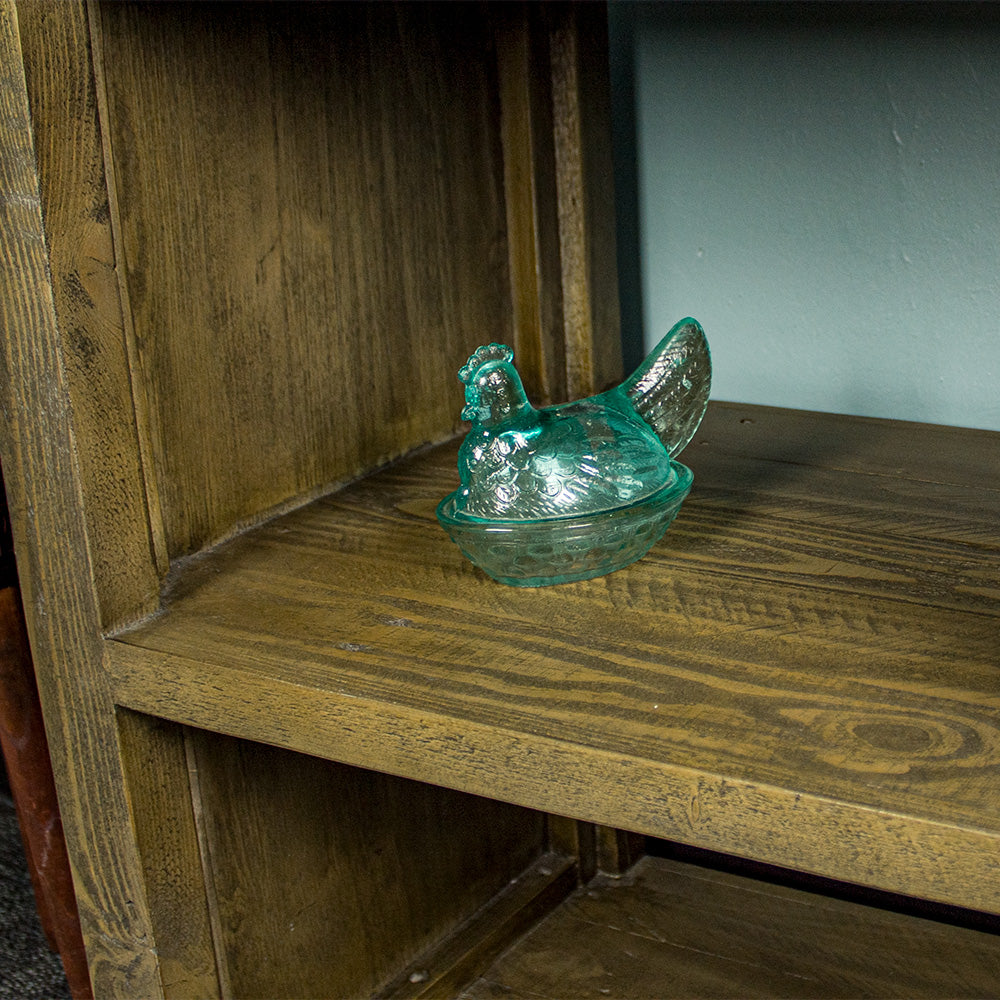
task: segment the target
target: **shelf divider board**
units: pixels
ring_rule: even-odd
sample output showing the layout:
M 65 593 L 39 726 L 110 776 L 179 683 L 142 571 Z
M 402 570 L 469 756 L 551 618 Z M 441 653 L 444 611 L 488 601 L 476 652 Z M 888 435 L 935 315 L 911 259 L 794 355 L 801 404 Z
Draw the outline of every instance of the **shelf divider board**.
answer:
M 160 614 L 107 643 L 116 697 L 121 705 L 171 720 L 570 816 L 901 893 L 999 913 L 1000 890 L 1000 434 L 726 404 L 716 404 L 683 458 L 695 470 L 695 487 L 673 528 L 643 561 L 608 577 L 554 588 L 520 589 L 496 585 L 464 559 L 434 521 L 434 504 L 455 485 L 455 443 L 424 452 L 187 561 L 171 574 Z

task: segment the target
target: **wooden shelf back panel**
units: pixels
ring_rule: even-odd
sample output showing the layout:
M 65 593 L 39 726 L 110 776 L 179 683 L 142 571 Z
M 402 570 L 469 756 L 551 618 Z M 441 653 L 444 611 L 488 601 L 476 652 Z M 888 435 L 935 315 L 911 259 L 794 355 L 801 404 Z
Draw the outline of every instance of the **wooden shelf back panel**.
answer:
M 512 325 L 497 86 L 493 78 L 492 29 L 484 6 L 387 5 L 227 5 L 195 4 L 103 4 L 100 15 L 109 138 L 121 221 L 121 248 L 144 393 L 148 396 L 153 455 L 169 556 L 197 549 L 275 506 L 346 479 L 426 442 L 452 434 L 461 404 L 460 385 L 441 381 L 441 364 L 457 367 L 479 343 L 509 338 Z
M 216 916 L 216 939 L 225 986 L 223 995 L 277 997 L 369 997 L 431 946 L 437 945 L 544 853 L 545 817 L 496 801 L 405 781 L 381 773 L 342 766 L 204 732 L 189 733 L 196 762 Z
M 686 455 L 696 472 L 695 490 L 665 539 L 642 562 L 609 577 L 556 588 L 525 590 L 496 585 L 463 559 L 434 522 L 434 505 L 456 480 L 454 444 L 430 451 L 198 557 L 175 573 L 163 613 L 110 645 L 120 701 L 142 711 L 578 817 L 942 901 L 1000 911 L 1000 704 L 995 683 L 1000 647 L 1000 589 L 995 570 L 1000 549 L 1000 491 L 958 483 L 923 482 L 922 449 L 902 447 L 920 427 L 717 404 Z M 1000 461 L 1000 435 L 950 431 L 950 446 L 965 452 L 967 474 Z M 880 454 L 896 437 L 896 465 L 879 472 Z M 841 444 L 868 441 L 848 460 Z M 980 515 L 963 510 L 975 488 Z

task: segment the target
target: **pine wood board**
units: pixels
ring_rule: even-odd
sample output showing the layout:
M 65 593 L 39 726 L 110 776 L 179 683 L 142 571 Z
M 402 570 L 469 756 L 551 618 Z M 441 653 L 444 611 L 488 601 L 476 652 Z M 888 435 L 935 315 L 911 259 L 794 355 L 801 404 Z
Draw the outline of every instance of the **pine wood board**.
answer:
M 373 771 L 352 768 L 206 732 L 187 731 L 197 778 L 207 884 L 212 898 L 214 932 L 224 997 L 362 997 L 378 992 L 404 967 L 438 945 L 502 891 L 545 851 L 545 817 L 493 799 L 475 797 Z
M 510 203 L 505 172 L 519 155 L 498 128 L 506 97 L 496 78 L 506 59 L 494 30 L 499 10 L 479 5 L 303 5 L 15 4 L 0 0 L 0 96 L 8 127 L 0 140 L 5 320 L 2 450 L 15 472 L 15 517 L 38 666 L 69 827 L 95 986 L 102 995 L 226 992 L 230 970 L 213 965 L 200 886 L 195 786 L 171 725 L 114 712 L 102 634 L 152 608 L 169 561 L 422 443 L 453 433 L 462 394 L 456 381 L 442 393 L 438 374 L 455 369 L 482 339 L 508 339 L 512 317 L 507 228 L 533 207 Z M 613 248 L 590 228 L 610 213 L 605 162 L 595 164 L 592 148 L 605 124 L 585 106 L 597 75 L 529 83 L 536 106 L 562 85 L 563 113 L 581 119 L 561 143 L 563 182 L 539 195 L 533 236 L 543 242 L 549 266 L 538 294 L 551 306 L 563 292 L 546 286 L 561 270 L 556 199 L 588 251 L 585 266 L 565 270 L 575 302 L 595 315 L 586 335 L 604 344 L 576 368 L 588 387 L 611 376 L 615 353 L 612 299 L 595 303 L 613 274 Z M 599 29 L 591 56 L 603 64 L 607 31 L 602 7 L 581 14 L 561 8 L 533 27 L 574 48 L 576 28 Z M 547 171 L 554 154 L 549 147 L 528 170 Z M 172 924 L 190 910 L 195 919 L 181 931 Z
M 564 7 L 549 36 L 549 49 L 552 83 L 554 161 L 557 196 L 568 399 L 578 399 L 620 381 L 622 362 L 616 252 L 615 205 L 604 185 L 613 183 L 610 93 L 608 82 L 607 15 L 595 4 L 577 4 Z
M 155 609 L 160 581 L 151 547 L 157 515 L 149 511 L 126 332 L 127 313 L 122 312 L 111 220 L 116 206 L 107 184 L 98 116 L 98 96 L 93 77 L 87 14 L 82 3 L 51 4 L 37 1 L 18 4 L 19 26 L 38 162 L 37 166 L 56 319 L 62 332 L 60 345 L 75 422 L 75 442 L 86 509 L 87 529 L 103 628 L 142 616 Z
M 0 442 L 22 595 L 91 976 L 95 996 L 159 995 L 157 966 L 140 869 L 130 837 L 109 680 L 104 670 L 99 609 L 83 508 L 81 479 L 72 427 L 66 372 L 59 337 L 56 294 L 51 282 L 27 86 L 23 66 L 17 7 L 0 1 L 0 173 L 0 292 L 4 335 L 0 344 Z
M 576 894 L 516 944 L 460 995 L 460 1000 L 598 998 L 625 1000 L 706 1000 L 710 998 L 898 998 L 936 1000 L 995 996 L 1000 972 L 1000 936 L 725 873 L 652 857 L 643 859 L 623 880 L 601 876 Z
M 780 480 L 767 463 L 779 463 L 816 469 L 852 471 L 890 479 L 1000 490 L 997 474 L 1000 469 L 997 433 L 953 426 L 852 416 L 801 410 L 794 411 L 794 419 L 782 408 L 743 405 L 736 403 L 716 403 L 710 407 L 694 443 L 709 450 L 697 460 L 690 450 L 685 453 L 685 461 L 702 466 L 715 454 L 721 456 L 741 456 L 761 462 L 764 468 L 754 481 Z
M 196 550 L 293 499 L 328 488 L 427 441 L 442 440 L 454 432 L 462 390 L 452 375 L 443 389 L 437 375 L 444 357 L 455 371 L 479 343 L 508 338 L 512 326 L 499 113 L 489 17 L 481 5 L 155 4 L 101 4 L 98 19 L 107 103 L 105 127 L 121 222 L 120 257 L 131 312 L 167 550 L 171 558 Z
M 219 1000 L 223 997 L 213 941 L 211 903 L 199 841 L 196 812 L 197 794 L 193 794 L 184 729 L 159 719 L 118 710 L 118 737 L 128 789 L 131 825 L 141 860 L 153 931 L 157 945 L 158 972 L 164 996 L 170 1000 Z
M 462 558 L 433 521 L 433 506 L 454 482 L 454 445 L 433 450 L 243 536 L 179 569 L 159 616 L 110 644 L 121 703 L 170 718 L 499 797 L 552 812 L 667 837 L 881 887 L 992 910 L 1000 909 L 1000 691 L 1000 600 L 995 569 L 1000 551 L 1000 492 L 966 483 L 923 483 L 903 447 L 913 429 L 841 418 L 716 405 L 707 425 L 771 426 L 764 439 L 794 444 L 800 426 L 813 463 L 762 458 L 748 477 L 737 447 L 690 446 L 697 484 L 675 525 L 647 558 L 612 576 L 556 588 L 529 590 L 497 586 Z M 892 452 L 903 467 L 879 472 L 877 448 L 860 449 L 851 468 L 824 467 L 822 441 L 875 440 L 877 428 L 898 441 Z M 997 460 L 999 435 L 951 431 L 955 480 Z M 955 537 L 941 537 L 951 498 L 961 508 L 974 488 L 984 506 Z M 834 484 L 815 492 L 808 487 L 816 468 Z M 907 487 L 871 493 L 875 478 Z M 926 487 L 935 503 L 918 502 Z

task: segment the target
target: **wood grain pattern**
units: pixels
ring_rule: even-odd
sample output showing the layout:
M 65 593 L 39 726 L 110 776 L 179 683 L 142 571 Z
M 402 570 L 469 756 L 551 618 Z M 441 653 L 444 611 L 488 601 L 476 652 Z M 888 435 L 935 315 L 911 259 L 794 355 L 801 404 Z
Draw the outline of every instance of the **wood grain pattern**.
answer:
M 902 999 L 979 998 L 995 995 L 1000 964 L 1000 937 L 985 933 L 660 859 L 646 858 L 623 880 L 600 878 L 577 894 L 508 952 L 461 995 L 461 999 L 607 997 L 623 1000 L 701 1000 L 714 997 Z
M 109 203 L 88 42 L 88 25 L 82 4 L 32 2 L 19 4 L 19 26 L 32 119 L 56 317 L 63 335 L 60 343 L 75 420 L 77 451 L 102 624 L 106 629 L 154 610 L 158 598 L 159 578 L 153 553 L 143 470 L 141 463 L 111 230 Z
M 427 1000 L 452 996 L 471 981 L 534 924 L 553 910 L 578 885 L 578 871 L 573 858 L 547 852 L 518 875 L 481 909 L 459 927 L 438 947 L 419 958 L 379 995 L 387 1000 Z
M 458 381 L 441 373 L 457 369 L 479 343 L 510 338 L 512 328 L 501 154 L 489 24 L 480 5 L 243 5 L 238 8 L 197 4 L 106 4 L 101 15 L 111 145 L 123 228 L 123 251 L 139 353 L 150 402 L 157 477 L 170 556 L 195 550 L 285 502 L 314 493 L 455 430 L 462 399 Z
M 170 655 L 121 650 L 115 658 L 123 700 L 152 706 L 165 715 L 204 722 L 249 739 L 269 739 L 303 751 L 556 812 L 586 817 L 602 825 L 623 827 L 901 893 L 997 913 L 997 833 L 954 822 L 946 822 L 719 775 L 706 770 L 646 761 L 623 754 L 502 728 L 372 700 L 325 693 L 300 682 L 212 667 L 213 683 L 206 688 L 204 663 Z M 148 678 L 156 672 L 163 682 L 158 694 L 149 690 Z M 276 729 L 271 723 L 279 712 L 283 722 Z M 995 817 L 991 799 L 986 823 Z
M 696 490 L 669 535 L 644 561 L 612 577 L 535 592 L 490 583 L 445 540 L 432 511 L 456 480 L 454 444 L 424 454 L 202 552 L 207 545 L 455 428 L 461 390 L 449 374 L 483 340 L 541 337 L 561 314 L 562 338 L 532 356 L 563 355 L 571 396 L 618 377 L 602 6 L 518 7 L 513 41 L 496 29 L 497 8 L 479 5 L 105 4 L 90 20 L 99 84 L 91 84 L 82 7 L 25 8 L 25 78 L 16 8 L 0 0 L 0 295 L 5 323 L 0 431 L 31 635 L 97 996 L 300 994 L 375 990 L 452 931 L 554 840 L 596 841 L 583 860 L 620 851 L 590 824 L 616 826 L 911 894 L 1000 913 L 1000 753 L 997 435 L 717 406 L 688 454 Z M 169 558 L 171 572 L 158 614 L 104 642 L 100 632 L 142 608 Z M 539 87 L 517 85 L 524 64 L 548 67 Z M 106 214 L 120 222 L 113 254 L 100 192 L 117 192 Z M 101 106 L 106 177 L 99 163 L 94 98 Z M 124 274 L 124 313 L 117 307 L 110 262 Z M 101 535 L 123 511 L 121 542 Z M 547 823 L 534 809 L 585 821 Z M 113 581 L 115 544 L 129 563 Z M 100 442 L 102 405 L 115 426 Z
M 562 273 L 553 130 L 553 106 L 549 30 L 542 7 L 520 3 L 495 5 L 498 79 L 504 159 L 504 185 L 513 309 L 515 359 L 530 399 L 547 404 L 567 400 L 566 333 L 563 316 Z
M 567 368 L 567 399 L 579 399 L 619 382 L 622 368 L 614 203 L 611 140 L 611 121 L 606 8 L 596 4 L 553 5 L 547 12 L 551 19 L 550 40 L 553 105 L 553 124 Z
M 201 753 L 193 786 L 173 726 L 114 711 L 100 634 L 154 608 L 159 572 L 174 559 L 418 445 L 453 433 L 462 399 L 457 382 L 442 393 L 439 379 L 484 340 L 508 340 L 513 327 L 507 231 L 527 208 L 507 204 L 503 170 L 519 171 L 524 148 L 502 142 L 494 9 L 480 5 L 90 5 L 74 5 L 24 7 L 25 83 L 14 8 L 5 4 L 3 182 L 6 340 L 3 450 L 17 477 L 15 518 L 25 558 L 30 621 L 72 843 L 95 989 L 102 996 L 225 993 L 262 981 L 236 930 L 248 914 L 218 886 L 244 876 L 230 861 L 271 849 L 283 824 L 262 813 L 260 843 L 243 840 L 239 804 L 253 800 L 226 754 Z M 401 950 L 425 947 L 483 901 L 546 837 L 542 818 L 490 800 L 464 832 L 433 830 L 438 861 L 410 858 L 409 889 L 442 876 L 419 900 L 435 921 L 365 955 L 367 985 L 395 971 Z M 554 186 L 548 158 L 534 156 L 526 170 L 547 182 L 546 272 L 537 292 L 543 311 L 559 300 Z M 315 920 L 303 974 L 319 982 L 325 944 Z M 315 762 L 291 768 L 288 816 L 310 790 L 301 782 Z M 299 831 L 296 843 L 313 850 L 328 827 L 326 814 Z M 549 131 L 548 82 L 531 99 L 530 113 Z M 411 809 L 456 799 L 455 794 L 426 789 L 408 798 Z M 590 147 L 575 131 L 561 153 L 564 166 Z M 205 908 L 224 957 L 215 978 Z M 474 857 L 487 866 L 470 879 L 450 862 Z M 282 892 L 270 881 L 261 889 L 265 915 Z M 30 140 L 28 97 L 39 147 L 40 184 Z M 401 806 L 383 836 L 404 826 Z M 519 334 L 524 344 L 551 331 L 538 329 Z M 207 892 L 197 871 L 211 860 Z M 274 955 L 282 942 L 260 928 Z M 566 94 L 578 119 L 580 93 Z M 580 193 L 563 184 L 565 205 Z
M 544 817 L 500 803 L 201 732 L 189 733 L 195 749 L 212 880 L 219 913 L 219 951 L 231 995 L 239 997 L 367 997 L 484 905 L 544 851 Z
M 891 889 L 998 910 L 1000 711 L 994 672 L 1000 649 L 1000 610 L 994 572 L 1000 544 L 997 491 L 986 491 L 974 542 L 922 536 L 920 491 L 928 489 L 943 521 L 951 498 L 964 505 L 966 486 L 922 482 L 897 467 L 882 480 L 905 483 L 894 517 L 871 488 L 874 472 L 829 468 L 835 489 L 809 490 L 810 465 L 761 459 L 749 477 L 740 457 L 727 477 L 725 452 L 699 484 L 663 542 L 642 562 L 610 577 L 556 588 L 525 590 L 494 585 L 450 547 L 433 519 L 433 506 L 454 480 L 454 446 L 396 467 L 236 541 L 178 575 L 165 614 L 114 644 L 119 696 L 139 708 L 341 759 L 581 818 Z M 971 467 L 996 460 L 997 434 L 951 432 L 949 438 Z M 797 415 L 751 408 L 730 409 L 771 428 L 769 439 L 794 441 Z M 857 433 L 853 419 L 829 417 L 819 423 L 830 445 Z M 814 417 L 800 446 L 818 457 Z M 699 464 L 713 452 L 711 444 L 691 446 Z M 280 703 L 286 713 L 279 728 L 266 719 Z M 738 489 L 739 503 L 726 507 L 722 489 Z
M 95 996 L 140 995 L 154 997 L 159 994 L 154 942 L 149 929 L 141 875 L 130 836 L 109 684 L 103 669 L 99 617 L 70 418 L 70 404 L 51 284 L 16 11 L 10 2 L 0 3 L 0 206 L 0 306 L 3 310 L 4 332 L 0 356 L 0 442 L 24 606 Z
M 492 14 L 497 26 L 497 58 L 515 352 L 530 398 L 546 402 L 560 402 L 592 393 L 619 380 L 622 375 L 615 238 L 606 11 L 601 5 L 511 3 L 493 5 Z
M 182 727 L 123 710 L 118 717 L 122 757 L 128 783 L 131 816 L 143 868 L 152 921 L 158 944 L 158 956 L 163 992 L 167 1000 L 217 1000 L 221 997 L 204 876 Z

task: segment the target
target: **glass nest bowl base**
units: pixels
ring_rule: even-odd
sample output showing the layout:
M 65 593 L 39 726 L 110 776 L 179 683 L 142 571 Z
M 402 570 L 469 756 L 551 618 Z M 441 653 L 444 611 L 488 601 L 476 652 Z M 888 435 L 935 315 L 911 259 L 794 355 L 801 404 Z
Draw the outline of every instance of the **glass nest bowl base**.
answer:
M 484 520 L 456 512 L 457 492 L 449 495 L 438 505 L 437 516 L 441 525 L 467 558 L 499 583 L 521 587 L 539 587 L 589 579 L 618 570 L 641 558 L 663 535 L 676 516 L 692 485 L 693 475 L 687 467 L 677 462 L 670 462 L 674 473 L 664 487 L 642 500 L 626 505 L 584 515 L 530 520 Z

